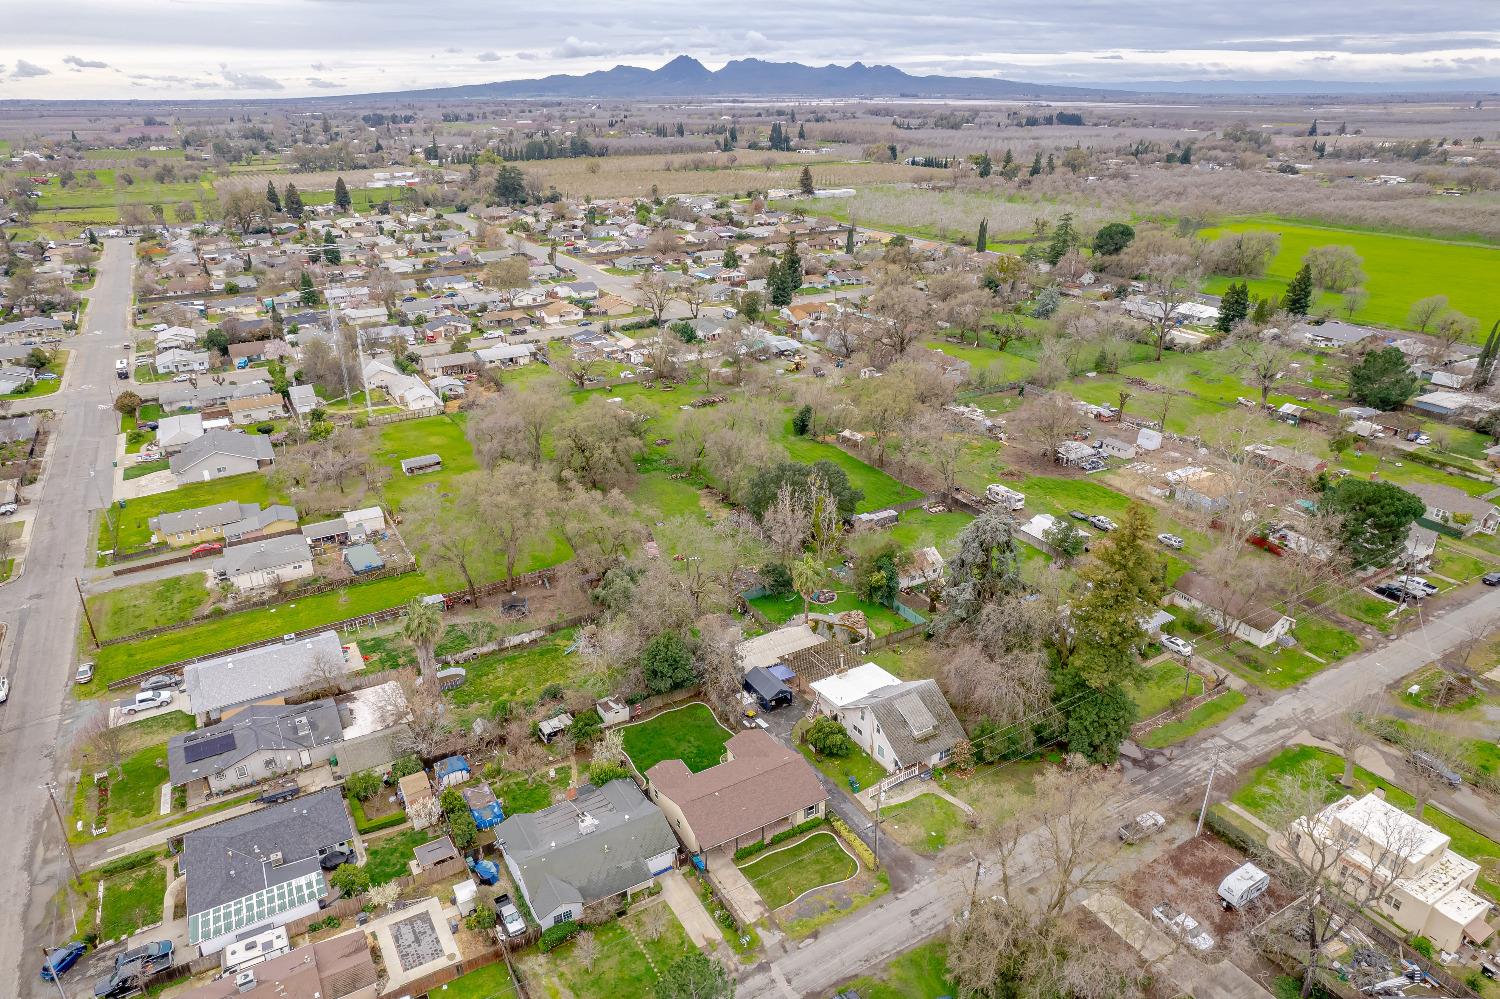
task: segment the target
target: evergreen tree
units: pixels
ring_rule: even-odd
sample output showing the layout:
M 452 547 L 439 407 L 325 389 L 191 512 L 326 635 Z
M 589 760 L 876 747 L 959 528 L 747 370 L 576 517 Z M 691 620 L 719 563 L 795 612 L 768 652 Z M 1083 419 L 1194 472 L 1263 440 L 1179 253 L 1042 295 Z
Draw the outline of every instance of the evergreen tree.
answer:
M 1190 144 L 1184 146 L 1179 155 L 1179 163 L 1186 165 L 1191 163 L 1192 147 Z
M 1061 218 L 1053 231 L 1052 237 L 1044 256 L 1049 264 L 1054 265 L 1078 244 L 1079 238 L 1077 233 L 1072 224 L 1073 217 L 1071 213 L 1065 213 Z
M 845 243 L 845 254 L 852 256 L 855 251 L 855 230 L 852 225 L 846 230 Z
M 677 137 L 685 137 L 685 129 L 683 123 L 679 122 L 676 125 L 676 133 Z
M 497 172 L 494 191 L 498 204 L 510 206 L 524 205 L 527 200 L 524 176 L 519 168 L 511 164 L 501 165 Z
M 1002 174 L 1007 168 L 1014 166 L 1014 159 L 1012 151 L 1007 147 L 1004 153 L 1001 164 Z
M 1246 318 L 1250 311 L 1248 285 L 1243 282 L 1236 284 L 1232 282 L 1221 297 L 1216 328 L 1220 333 L 1229 333 L 1241 321 Z
M 1318 136 L 1318 121 L 1315 117 L 1307 133 L 1308 136 Z
M 1497 360 L 1500 356 L 1500 320 L 1493 325 L 1478 356 L 1476 368 L 1476 388 L 1483 388 L 1488 386 L 1492 379 Z
M 986 178 L 990 176 L 993 170 L 993 162 L 988 152 L 981 154 L 977 167 L 977 173 L 980 178 Z
M 1287 287 L 1282 303 L 1283 310 L 1292 315 L 1306 315 L 1310 310 L 1312 303 L 1313 284 L 1310 265 L 1304 263 Z
M 1349 372 L 1349 389 L 1351 397 L 1358 403 L 1384 411 L 1395 410 L 1415 394 L 1420 386 L 1419 378 L 1411 371 L 1409 363 L 1400 349 L 1395 346 L 1369 351 Z
M 1272 302 L 1267 296 L 1258 296 L 1251 314 L 1251 321 L 1258 326 L 1267 323 L 1275 310 Z
M 987 217 L 981 220 L 976 237 L 976 251 L 983 252 L 987 250 L 987 238 L 988 220 Z
M 345 211 L 349 210 L 352 204 L 352 199 L 346 184 L 343 178 L 340 175 L 336 180 L 334 192 L 334 202 L 336 207 L 341 211 Z
M 732 243 L 724 249 L 722 259 L 722 265 L 725 269 L 732 270 L 738 267 L 740 263 L 738 255 Z
M 1055 160 L 1053 154 L 1049 153 L 1046 160 L 1046 172 L 1049 176 L 1054 173 L 1056 168 Z
M 810 167 L 804 165 L 799 178 L 799 187 L 801 194 L 811 197 L 815 192 L 815 187 Z
M 804 273 L 804 269 L 800 256 L 795 235 L 792 235 L 789 239 L 782 258 L 784 277 L 788 282 L 792 291 L 800 288 Z
M 317 304 L 318 295 L 310 275 L 306 271 L 302 271 L 300 279 L 299 298 L 302 304 L 310 306 Z
M 799 124 L 798 132 L 797 137 L 799 141 L 805 141 L 806 137 L 804 125 Z
M 304 212 L 304 205 L 300 194 L 293 183 L 289 182 L 286 186 L 285 194 L 282 200 L 286 213 L 295 219 L 300 220 Z
M 1043 168 L 1041 151 L 1037 150 L 1034 159 L 1028 172 L 1028 176 L 1034 177 L 1041 174 Z
M 728 131 L 728 139 L 732 147 L 732 145 L 738 142 L 737 125 L 731 124 Z
M 282 204 L 280 196 L 275 187 L 273 182 L 268 180 L 267 186 L 266 197 L 267 202 L 272 212 L 279 213 L 282 211 Z

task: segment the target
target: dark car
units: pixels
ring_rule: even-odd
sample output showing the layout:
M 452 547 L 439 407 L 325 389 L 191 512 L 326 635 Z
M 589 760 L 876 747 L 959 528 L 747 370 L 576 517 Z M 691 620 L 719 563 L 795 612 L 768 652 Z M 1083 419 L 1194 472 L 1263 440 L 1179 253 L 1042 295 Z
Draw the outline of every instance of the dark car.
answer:
M 1489 572 L 1484 575 L 1481 580 L 1486 586 L 1500 586 L 1500 572 Z
M 1090 521 L 1090 515 L 1082 511 L 1074 509 L 1068 511 L 1068 516 L 1079 521 Z
M 148 973 L 140 962 L 134 962 L 112 972 L 95 983 L 95 999 L 120 999 L 139 994 L 143 991 L 143 985 Z
M 148 691 L 176 689 L 182 683 L 182 676 L 175 674 L 166 674 L 148 678 L 140 684 L 140 689 Z
M 1401 603 L 1409 599 L 1409 594 L 1404 590 L 1391 584 L 1379 584 L 1372 588 L 1372 592 L 1381 597 L 1394 602 Z
M 1413 769 L 1425 776 L 1439 780 L 1453 788 L 1459 788 L 1463 783 L 1461 775 L 1448 766 L 1432 754 L 1418 750 L 1411 753 L 1407 760 L 1407 764 Z
M 46 981 L 55 981 L 73 966 L 85 952 L 86 946 L 82 942 L 74 941 L 48 952 L 41 969 L 41 978 Z
M 174 944 L 168 940 L 156 940 L 127 950 L 115 957 L 115 967 L 117 971 L 125 970 L 127 966 L 140 962 L 145 972 L 151 974 L 171 966 Z
M 355 863 L 356 857 L 355 852 L 351 849 L 334 849 L 322 855 L 320 859 L 320 865 L 323 870 L 330 871 L 342 865 Z

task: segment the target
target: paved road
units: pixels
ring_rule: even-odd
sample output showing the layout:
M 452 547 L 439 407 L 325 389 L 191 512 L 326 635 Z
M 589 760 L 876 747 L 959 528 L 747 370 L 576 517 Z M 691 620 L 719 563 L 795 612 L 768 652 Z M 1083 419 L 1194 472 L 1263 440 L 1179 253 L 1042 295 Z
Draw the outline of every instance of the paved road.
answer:
M 51 923 L 48 902 L 67 872 L 59 831 L 41 783 L 66 768 L 69 721 L 78 714 L 68 694 L 80 608 L 74 582 L 93 562 L 90 511 L 107 502 L 116 423 L 110 405 L 120 332 L 129 325 L 133 243 L 111 239 L 106 245 L 82 329 L 106 331 L 103 336 L 80 335 L 65 346 L 74 351 L 62 390 L 52 397 L 60 414 L 54 424 L 43 479 L 33 492 L 33 501 L 44 513 L 38 516 L 23 574 L 0 589 L 0 618 L 8 627 L 0 667 L 13 681 L 9 702 L 0 709 L 0 798 L 6 802 L 7 834 L 0 837 L 0 904 L 5 930 L 0 933 L 0 995 L 56 994 L 34 992 L 40 944 L 71 935 L 71 926 Z
M 1469 626 L 1491 628 L 1500 617 L 1500 590 L 1487 590 L 1466 605 L 1438 613 L 1424 628 L 1323 671 L 1306 683 L 1252 709 L 1189 752 L 1152 771 L 1127 771 L 1127 790 L 1116 798 L 1111 809 L 1119 816 L 1201 795 L 1215 750 L 1222 751 L 1227 765 L 1243 763 L 1283 745 L 1299 732 L 1333 716 L 1365 692 L 1379 689 L 1466 640 Z M 816 938 L 797 949 L 748 970 L 737 992 L 741 999 L 787 999 L 828 993 L 837 985 L 882 964 L 943 929 L 966 904 L 973 886 L 972 868 L 960 868 L 932 878 L 821 930 Z

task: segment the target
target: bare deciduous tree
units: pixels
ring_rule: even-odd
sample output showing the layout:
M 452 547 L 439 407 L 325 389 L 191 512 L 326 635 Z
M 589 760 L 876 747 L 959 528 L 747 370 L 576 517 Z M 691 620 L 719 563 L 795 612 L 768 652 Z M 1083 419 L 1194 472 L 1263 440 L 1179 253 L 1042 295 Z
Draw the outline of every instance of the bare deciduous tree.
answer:
M 660 327 L 662 318 L 674 297 L 673 288 L 660 273 L 648 271 L 639 277 L 635 285 L 635 289 L 639 303 L 650 312 L 654 323 Z
M 1202 275 L 1195 261 L 1189 256 L 1181 254 L 1162 254 L 1148 261 L 1146 288 L 1154 303 L 1151 324 L 1156 361 L 1161 360 L 1166 341 L 1184 305 L 1195 297 Z

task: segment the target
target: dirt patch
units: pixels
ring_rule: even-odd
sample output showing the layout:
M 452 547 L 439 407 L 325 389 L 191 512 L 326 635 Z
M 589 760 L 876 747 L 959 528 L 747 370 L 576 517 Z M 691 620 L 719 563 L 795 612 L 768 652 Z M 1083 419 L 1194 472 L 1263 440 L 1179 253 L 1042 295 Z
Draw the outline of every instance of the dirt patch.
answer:
M 856 897 L 866 894 L 875 886 L 876 877 L 862 866 L 859 873 L 851 879 L 835 885 L 814 890 L 775 911 L 775 917 L 782 922 L 798 921 L 820 915 L 830 910 L 844 911 L 850 908 Z
M 1244 910 L 1224 911 L 1216 893 L 1223 878 L 1250 858 L 1212 837 L 1205 835 L 1184 842 L 1134 872 L 1119 888 L 1121 896 L 1148 920 L 1152 907 L 1165 901 L 1188 913 L 1209 929 L 1217 941 L 1226 941 L 1290 903 L 1295 896 L 1273 877 L 1269 892 Z

